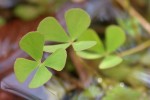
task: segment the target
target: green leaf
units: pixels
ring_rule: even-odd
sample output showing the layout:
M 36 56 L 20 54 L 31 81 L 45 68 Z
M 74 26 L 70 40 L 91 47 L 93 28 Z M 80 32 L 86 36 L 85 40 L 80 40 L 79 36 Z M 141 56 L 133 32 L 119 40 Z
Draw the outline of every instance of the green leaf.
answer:
M 44 35 L 45 39 L 46 40 L 58 42 L 68 42 L 69 40 L 69 38 L 66 33 L 62 27 L 55 18 L 51 17 L 46 17 L 48 18 L 43 19 L 40 23 L 37 29 L 40 33 Z
M 31 56 L 31 57 L 37 61 L 40 61 L 42 57 L 43 53 L 44 39 L 43 35 L 39 34 L 41 33 L 35 32 L 31 32 L 27 34 L 21 39 L 21 40 L 19 44 L 20 44 L 20 48 Z
M 29 88 L 37 88 L 43 85 L 52 77 L 52 73 L 49 71 L 48 70 L 45 66 L 42 65 L 41 67 L 40 65 L 37 71 L 29 85 Z
M 66 44 L 62 44 L 52 45 L 44 46 L 44 51 L 47 52 L 51 52 L 49 53 L 54 52 L 57 50 L 63 48 L 61 49 L 65 49 L 69 47 L 70 45 L 70 43 L 64 43 Z
M 43 64 L 48 67 L 49 67 L 58 71 L 60 71 L 64 68 L 66 61 L 67 55 L 66 50 L 62 49 L 59 49 L 57 50 L 52 54 L 48 57 L 47 58 L 44 62 Z
M 14 66 L 14 70 L 16 77 L 19 82 L 24 82 L 31 73 L 37 68 L 38 64 L 37 62 L 29 60 L 22 58 L 18 58 L 15 62 Z
M 88 59 L 97 59 L 103 56 L 101 55 L 99 55 L 99 54 L 86 51 L 78 51 L 80 52 L 76 52 L 78 56 L 79 55 L 81 58 Z
M 94 41 L 81 41 L 79 42 L 74 42 L 72 45 L 75 51 L 78 51 L 76 52 L 88 49 L 94 46 L 95 44 L 96 46 L 96 42 Z
M 91 22 L 90 17 L 85 11 L 78 8 L 74 8 L 69 10 L 65 13 L 66 25 L 67 23 L 68 32 L 69 32 L 72 39 L 74 40 L 78 37 L 89 27 L 90 23 Z
M 113 87 L 115 88 L 110 89 L 102 99 L 103 100 L 140 100 L 140 99 L 142 95 L 141 93 L 136 90 L 130 89 L 132 88 L 117 86 Z
M 21 4 L 17 6 L 15 6 L 13 13 L 14 11 L 15 16 L 16 16 L 22 19 L 23 20 L 27 21 L 32 20 L 36 18 L 40 15 L 41 11 L 40 13 L 39 8 L 38 6 L 26 5 Z
M 104 58 L 104 59 L 99 66 L 100 69 L 104 69 L 111 68 L 121 63 L 122 62 L 122 58 L 121 58 L 117 56 L 113 56 L 111 55 Z
M 101 40 L 95 31 L 91 29 L 89 29 L 85 31 L 78 39 L 78 41 L 95 41 L 98 43 L 96 45 L 88 49 L 88 51 L 89 51 L 97 53 L 102 54 L 105 52 L 103 44 Z
M 120 27 L 113 25 L 109 26 L 106 30 L 106 44 L 107 52 L 110 53 L 116 50 L 117 49 L 124 43 L 126 38 L 125 33 Z

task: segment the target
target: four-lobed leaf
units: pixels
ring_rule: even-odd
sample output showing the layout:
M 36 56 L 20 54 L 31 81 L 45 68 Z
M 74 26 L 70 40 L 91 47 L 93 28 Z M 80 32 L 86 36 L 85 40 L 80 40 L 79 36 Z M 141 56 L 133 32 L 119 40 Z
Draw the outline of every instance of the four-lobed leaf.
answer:
M 28 59 L 19 58 L 17 59 L 14 65 L 14 69 L 16 76 L 19 81 L 20 82 L 24 82 L 33 71 L 35 70 L 35 74 L 29 85 L 30 88 L 36 88 L 41 86 L 45 83 L 51 78 L 52 74 L 46 67 L 49 67 L 60 71 L 61 70 L 62 70 L 65 65 L 66 60 L 67 56 L 66 51 L 63 49 L 59 49 L 52 53 L 44 62 L 45 63 L 41 63 L 41 61 L 43 54 L 44 40 L 44 36 L 37 32 L 30 32 L 24 36 L 20 42 L 20 47 L 27 53 L 31 56 L 32 56 L 35 61 L 27 60 Z M 58 62 L 58 58 L 60 59 Z M 39 46 L 38 44 L 39 42 Z M 38 53 L 40 54 L 37 54 Z

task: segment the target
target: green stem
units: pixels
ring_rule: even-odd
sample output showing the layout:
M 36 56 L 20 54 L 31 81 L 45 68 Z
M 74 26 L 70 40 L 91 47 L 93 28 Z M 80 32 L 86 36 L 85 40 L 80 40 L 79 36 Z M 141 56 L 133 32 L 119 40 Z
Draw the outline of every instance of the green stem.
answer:
M 143 43 L 138 46 L 128 50 L 118 54 L 121 58 L 122 57 L 130 55 L 141 51 L 149 47 L 150 47 L 150 40 L 147 41 Z

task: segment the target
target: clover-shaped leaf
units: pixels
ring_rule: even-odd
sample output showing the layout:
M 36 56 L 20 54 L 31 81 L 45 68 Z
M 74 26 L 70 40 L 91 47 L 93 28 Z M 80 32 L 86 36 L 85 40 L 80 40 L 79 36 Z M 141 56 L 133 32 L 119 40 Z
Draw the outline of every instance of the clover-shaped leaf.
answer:
M 65 65 L 66 60 L 67 56 L 66 55 L 66 51 L 63 49 L 59 49 L 52 53 L 42 64 L 41 61 L 43 54 L 44 40 L 44 36 L 41 34 L 37 32 L 30 32 L 24 36 L 20 42 L 20 46 L 22 50 L 23 50 L 31 56 L 34 60 L 34 61 L 29 60 L 22 58 L 18 58 L 15 63 L 14 65 L 14 69 L 16 76 L 19 81 L 20 82 L 24 82 L 31 73 L 35 70 L 35 74 L 32 80 L 29 85 L 30 88 L 36 88 L 43 85 L 45 83 L 51 78 L 52 74 L 47 68 L 48 67 L 52 68 L 59 71 L 62 70 Z M 58 61 L 58 58 L 59 60 L 61 55 L 61 60 Z
M 78 38 L 78 41 L 90 41 L 94 40 L 98 43 L 96 45 L 89 49 L 79 52 L 77 52 L 78 55 L 83 58 L 88 59 L 96 59 L 102 57 L 104 57 L 104 61 L 103 59 L 101 63 L 100 62 L 99 68 L 104 69 L 113 67 L 117 65 L 122 62 L 122 58 L 121 58 L 116 55 L 117 56 L 110 54 L 112 53 L 121 46 L 124 42 L 126 37 L 125 38 L 125 34 L 123 30 L 117 26 L 113 25 L 109 26 L 106 30 L 106 39 L 105 48 L 106 46 L 105 50 L 103 44 L 100 39 L 96 33 L 96 32 L 91 29 L 89 29 L 82 34 L 81 37 Z M 106 56 L 107 55 L 109 56 Z
M 74 49 L 76 52 L 85 50 L 90 48 L 95 45 L 96 45 L 96 43 L 94 39 L 92 40 L 76 41 L 87 29 L 89 26 L 91 21 L 90 20 L 90 16 L 83 10 L 78 8 L 74 8 L 69 10 L 65 13 L 65 18 L 68 31 L 68 36 L 67 34 L 62 27 L 56 20 L 57 19 L 51 18 L 53 17 L 48 17 L 41 21 L 37 29 L 41 34 L 44 34 L 46 40 L 57 42 L 61 42 L 61 44 L 52 45 L 48 45 L 44 46 L 44 51 L 47 52 L 52 52 L 56 51 L 56 50 L 61 48 L 65 49 L 72 45 Z
M 102 56 L 105 52 L 104 47 L 102 42 L 95 31 L 91 29 L 89 29 L 85 31 L 78 39 L 78 41 L 96 41 L 96 45 L 84 51 L 78 52 L 77 54 L 83 58 L 88 59 L 94 59 L 102 57 Z

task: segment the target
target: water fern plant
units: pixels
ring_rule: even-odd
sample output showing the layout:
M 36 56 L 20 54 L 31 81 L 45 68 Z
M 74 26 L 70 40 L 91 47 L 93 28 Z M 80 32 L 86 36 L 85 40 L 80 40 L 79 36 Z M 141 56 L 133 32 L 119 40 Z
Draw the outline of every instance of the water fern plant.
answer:
M 67 30 L 66 32 L 56 19 L 52 17 L 48 17 L 42 20 L 39 24 L 37 31 L 30 32 L 25 35 L 20 41 L 20 48 L 33 58 L 33 60 L 29 60 L 24 58 L 20 58 L 16 59 L 16 61 L 14 65 L 14 68 L 15 74 L 19 82 L 23 83 L 29 76 L 33 71 L 35 72 L 34 76 L 29 84 L 30 89 L 31 88 L 36 88 L 41 86 L 47 82 L 52 76 L 52 72 L 47 69 L 49 68 L 53 69 L 57 71 L 61 71 L 64 68 L 66 61 L 67 56 L 66 49 L 71 47 L 76 54 L 83 58 L 90 59 L 95 59 L 99 58 L 104 57 L 99 67 L 103 69 L 113 67 L 118 64 L 123 60 L 115 54 L 114 55 L 114 51 L 117 49 L 124 43 L 125 39 L 125 34 L 122 29 L 114 25 L 111 26 L 106 29 L 106 40 L 105 45 L 106 49 L 104 49 L 104 45 L 94 30 L 88 28 L 91 22 L 90 17 L 84 10 L 78 8 L 74 8 L 69 10 L 65 13 L 66 27 L 67 25 Z M 48 52 L 51 54 L 44 60 L 46 61 L 42 61 L 43 53 L 44 52 Z M 50 41 L 58 43 L 54 45 L 45 45 L 45 41 Z

